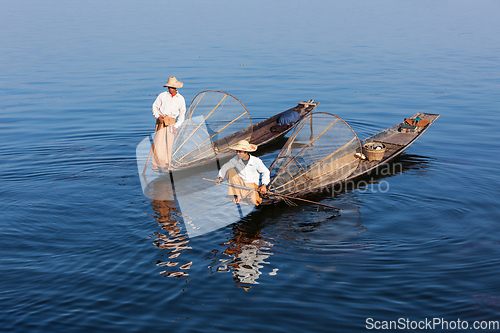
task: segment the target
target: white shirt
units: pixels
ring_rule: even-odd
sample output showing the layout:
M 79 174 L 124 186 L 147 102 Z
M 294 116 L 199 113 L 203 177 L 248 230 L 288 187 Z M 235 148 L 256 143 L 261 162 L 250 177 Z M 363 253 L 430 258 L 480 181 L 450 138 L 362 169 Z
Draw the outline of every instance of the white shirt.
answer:
M 177 128 L 184 122 L 186 109 L 185 100 L 183 96 L 178 93 L 172 97 L 169 91 L 162 92 L 164 93 L 159 94 L 154 103 L 152 109 L 153 114 L 157 119 L 160 115 L 178 118 L 174 126 Z
M 245 182 L 257 184 L 259 183 L 259 177 L 262 173 L 262 185 L 268 185 L 270 181 L 270 172 L 264 164 L 260 158 L 250 155 L 247 165 L 237 156 L 233 157 L 233 158 L 223 165 L 219 171 L 218 177 L 225 178 L 227 171 L 232 168 L 236 170 L 238 174 Z

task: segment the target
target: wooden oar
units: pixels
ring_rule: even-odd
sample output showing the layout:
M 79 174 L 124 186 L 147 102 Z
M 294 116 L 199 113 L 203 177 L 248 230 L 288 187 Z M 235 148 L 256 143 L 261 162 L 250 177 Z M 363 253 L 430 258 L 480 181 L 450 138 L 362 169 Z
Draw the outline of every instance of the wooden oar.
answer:
M 304 199 L 282 194 L 271 192 L 267 192 L 271 195 L 274 195 L 284 197 L 284 198 L 298 200 L 318 205 L 322 206 L 339 210 L 341 210 L 341 208 L 336 207 Z M 228 183 L 226 182 L 220 182 L 217 180 L 202 178 L 204 180 L 212 182 L 217 184 L 221 184 L 229 186 L 234 186 L 232 187 L 243 189 L 256 191 L 257 189 L 240 185 Z
M 153 141 L 147 160 L 145 166 L 143 170 L 143 174 L 147 173 L 146 172 L 149 161 L 149 160 L 151 157 L 152 152 L 154 147 L 154 139 Z M 157 131 L 158 127 L 158 123 L 156 123 L 155 128 L 155 138 L 156 136 Z

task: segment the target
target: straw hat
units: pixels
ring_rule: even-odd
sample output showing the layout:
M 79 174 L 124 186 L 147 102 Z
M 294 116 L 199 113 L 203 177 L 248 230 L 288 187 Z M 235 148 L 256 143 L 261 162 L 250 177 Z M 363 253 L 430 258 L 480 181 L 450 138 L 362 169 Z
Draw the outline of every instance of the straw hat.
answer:
M 250 144 L 247 140 L 240 140 L 238 143 L 228 148 L 230 149 L 243 151 L 248 152 L 253 152 L 257 150 L 257 146 L 255 145 Z
M 174 76 L 170 77 L 168 81 L 163 87 L 170 87 L 177 88 L 181 88 L 183 87 L 183 83 L 179 81 L 174 77 L 172 77 Z

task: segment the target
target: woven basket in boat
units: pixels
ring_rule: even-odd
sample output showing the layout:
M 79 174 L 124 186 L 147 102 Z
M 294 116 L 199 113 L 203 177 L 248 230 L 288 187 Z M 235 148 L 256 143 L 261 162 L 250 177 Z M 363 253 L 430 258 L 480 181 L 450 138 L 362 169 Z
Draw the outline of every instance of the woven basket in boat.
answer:
M 363 151 L 364 155 L 368 158 L 368 160 L 374 161 L 378 161 L 382 160 L 383 157 L 386 150 L 385 146 L 381 143 L 375 143 L 371 142 L 373 143 L 368 143 L 364 145 L 363 146 Z M 380 147 L 380 150 L 375 148 Z

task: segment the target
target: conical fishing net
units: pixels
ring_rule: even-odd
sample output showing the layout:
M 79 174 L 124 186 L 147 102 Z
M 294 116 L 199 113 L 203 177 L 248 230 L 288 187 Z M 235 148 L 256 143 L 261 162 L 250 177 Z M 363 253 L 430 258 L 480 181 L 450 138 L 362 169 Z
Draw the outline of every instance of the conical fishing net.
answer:
M 175 136 L 174 146 L 172 158 L 172 163 L 174 168 L 182 168 L 202 164 L 213 159 L 218 155 L 227 152 L 229 147 L 238 141 L 244 139 L 250 141 L 252 134 L 252 123 L 251 118 L 245 106 L 236 98 L 224 92 L 208 90 L 200 93 L 194 98 L 186 114 L 186 120 L 179 129 Z
M 315 113 L 306 117 L 298 124 L 290 137 L 271 165 L 272 190 L 282 194 L 298 194 L 316 191 L 344 180 L 354 172 L 359 164 L 359 159 L 355 154 L 361 151 L 361 144 L 357 136 L 347 123 L 335 115 L 327 113 Z

